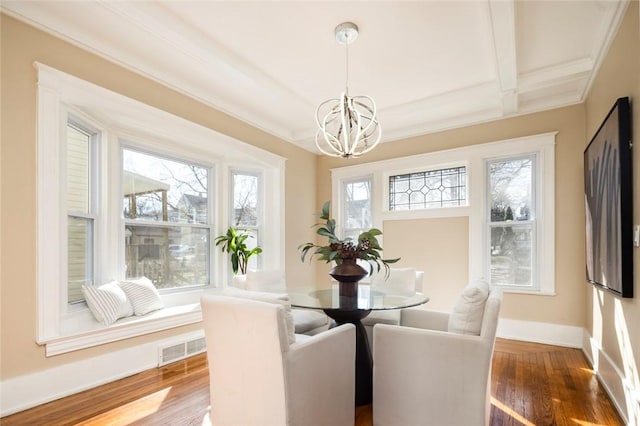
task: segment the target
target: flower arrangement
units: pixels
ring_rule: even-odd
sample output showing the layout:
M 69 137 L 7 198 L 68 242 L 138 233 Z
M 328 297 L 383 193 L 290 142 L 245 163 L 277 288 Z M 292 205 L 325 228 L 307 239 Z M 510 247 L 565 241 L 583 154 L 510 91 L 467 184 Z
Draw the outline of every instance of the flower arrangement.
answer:
M 389 259 L 383 259 L 381 253 L 382 249 L 376 237 L 383 234 L 378 228 L 372 228 L 367 231 L 362 232 L 358 237 L 357 242 L 350 238 L 340 239 L 336 236 L 335 231 L 336 225 L 335 220 L 330 218 L 330 201 L 326 201 L 323 205 L 322 210 L 318 216 L 326 222 L 313 225 L 318 227 L 316 233 L 321 236 L 328 238 L 328 245 L 317 245 L 314 243 L 304 243 L 297 248 L 301 250 L 301 259 L 303 263 L 310 252 L 310 259 L 317 255 L 317 260 L 323 260 L 327 263 L 334 261 L 338 265 L 342 264 L 345 260 L 354 260 L 361 259 L 369 263 L 369 276 L 373 273 L 374 267 L 377 267 L 378 273 L 384 266 L 385 272 L 385 276 L 388 276 L 390 269 L 389 265 L 398 262 L 401 258 Z

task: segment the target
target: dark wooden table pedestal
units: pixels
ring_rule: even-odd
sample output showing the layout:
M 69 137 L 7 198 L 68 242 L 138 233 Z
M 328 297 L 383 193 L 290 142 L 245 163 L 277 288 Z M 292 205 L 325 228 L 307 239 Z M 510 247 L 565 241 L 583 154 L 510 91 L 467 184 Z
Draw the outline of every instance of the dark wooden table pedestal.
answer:
M 326 314 L 334 320 L 334 326 L 346 323 L 354 324 L 356 333 L 355 388 L 355 402 L 356 406 L 371 404 L 372 400 L 372 373 L 373 363 L 371 350 L 365 328 L 361 321 L 364 318 L 372 311 L 370 310 L 358 309 L 348 309 L 349 300 L 344 300 L 344 304 L 341 296 L 341 309 L 323 309 Z

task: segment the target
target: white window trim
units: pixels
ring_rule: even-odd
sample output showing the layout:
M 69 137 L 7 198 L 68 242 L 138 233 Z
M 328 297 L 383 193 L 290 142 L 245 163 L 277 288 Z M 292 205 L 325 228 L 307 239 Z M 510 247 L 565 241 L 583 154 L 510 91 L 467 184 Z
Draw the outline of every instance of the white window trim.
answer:
M 66 211 L 60 185 L 64 176 L 61 145 L 65 133 L 67 108 L 90 111 L 94 120 L 109 123 L 109 135 L 104 135 L 99 145 L 108 165 L 100 170 L 100 180 L 111 179 L 108 191 L 99 192 L 100 201 L 108 214 L 98 222 L 102 231 L 120 237 L 103 240 L 96 249 L 96 268 L 100 268 L 97 285 L 111 280 L 124 278 L 124 267 L 120 265 L 124 249 L 122 218 L 120 138 L 141 147 L 146 146 L 156 153 L 188 159 L 208 159 L 215 167 L 215 207 L 212 211 L 211 239 L 225 227 L 221 219 L 227 206 L 227 189 L 223 187 L 230 164 L 262 170 L 265 186 L 270 188 L 270 197 L 265 202 L 265 228 L 270 232 L 265 237 L 263 266 L 275 269 L 284 269 L 284 158 L 199 125 L 36 62 L 35 66 L 38 72 L 37 97 L 37 197 L 37 252 L 36 269 L 37 343 L 46 346 L 46 356 L 53 355 L 201 321 L 200 311 L 196 308 L 204 289 L 162 295 L 166 308 L 154 314 L 120 320 L 109 327 L 98 324 L 87 309 L 66 309 L 66 248 L 64 244 Z M 212 283 L 224 283 L 226 277 L 220 265 L 228 260 L 212 246 Z
M 555 136 L 557 132 L 540 134 L 422 154 L 331 169 L 332 181 L 332 217 L 339 219 L 342 207 L 341 181 L 373 175 L 372 201 L 372 225 L 382 230 L 383 221 L 451 217 L 469 217 L 469 280 L 485 277 L 485 248 L 487 244 L 485 183 L 486 179 L 485 159 L 501 157 L 510 157 L 519 155 L 537 153 L 539 162 L 537 189 L 545 196 L 540 198 L 537 211 L 541 218 L 538 223 L 538 270 L 539 290 L 506 290 L 504 291 L 540 295 L 555 295 Z M 467 206 L 403 211 L 388 211 L 388 177 L 406 172 L 458 166 L 464 165 L 467 169 Z

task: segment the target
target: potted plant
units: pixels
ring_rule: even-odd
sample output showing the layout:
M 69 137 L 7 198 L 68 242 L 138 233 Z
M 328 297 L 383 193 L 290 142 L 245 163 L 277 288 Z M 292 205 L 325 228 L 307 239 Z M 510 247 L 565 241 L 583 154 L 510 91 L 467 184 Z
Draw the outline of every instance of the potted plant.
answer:
M 328 273 L 340 283 L 356 283 L 368 274 L 372 274 L 376 267 L 378 272 L 384 267 L 386 277 L 388 277 L 390 270 L 389 264 L 397 263 L 401 258 L 389 259 L 384 259 L 381 253 L 382 249 L 376 237 L 383 233 L 375 227 L 361 233 L 355 242 L 351 238 L 339 239 L 335 233 L 336 221 L 330 218 L 330 201 L 326 201 L 318 217 L 326 222 L 313 225 L 318 227 L 316 234 L 328 238 L 328 243 L 324 245 L 318 245 L 314 243 L 305 243 L 298 247 L 301 251 L 301 260 L 305 262 L 306 256 L 310 254 L 310 259 L 317 255 L 317 260 L 323 260 L 327 263 L 335 262 L 336 266 Z M 358 258 L 369 263 L 369 272 L 356 263 Z M 357 287 L 352 284 L 352 291 Z
M 215 245 L 221 247 L 223 253 L 226 252 L 230 253 L 232 268 L 234 275 L 238 275 L 238 270 L 242 275 L 246 274 L 249 258 L 255 255 L 262 253 L 262 249 L 258 247 L 251 249 L 248 248 L 245 241 L 249 238 L 253 238 L 253 236 L 242 230 L 229 227 L 226 234 L 218 236 L 215 240 Z

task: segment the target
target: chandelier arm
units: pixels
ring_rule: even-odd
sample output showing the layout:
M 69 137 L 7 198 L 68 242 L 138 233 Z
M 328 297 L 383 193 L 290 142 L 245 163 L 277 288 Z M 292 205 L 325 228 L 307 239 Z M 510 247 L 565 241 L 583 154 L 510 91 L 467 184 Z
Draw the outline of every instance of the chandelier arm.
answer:
M 343 154 L 342 147 L 339 140 L 335 137 L 334 136 L 327 132 L 325 128 L 323 128 L 323 134 L 325 141 L 326 144 L 333 150 L 339 155 Z
M 379 126 L 377 127 L 378 133 L 378 134 L 373 143 L 368 147 L 359 153 L 359 155 L 363 155 L 363 154 L 367 153 L 373 149 L 377 146 L 381 138 L 381 127 Z
M 343 153 L 339 152 L 330 152 L 324 149 L 320 143 L 318 138 L 318 134 L 320 131 L 319 129 L 317 134 L 316 132 L 316 147 L 324 154 L 328 156 L 335 157 L 341 157 Z
M 360 113 L 352 106 L 350 111 L 353 111 L 353 115 L 355 119 L 355 123 L 356 132 L 355 136 L 351 142 L 351 145 L 349 146 L 347 151 L 348 155 L 353 155 L 356 149 L 360 142 L 361 132 L 362 132 L 361 117 Z

